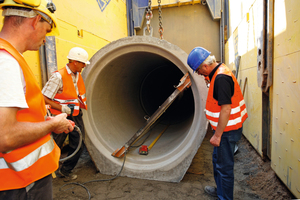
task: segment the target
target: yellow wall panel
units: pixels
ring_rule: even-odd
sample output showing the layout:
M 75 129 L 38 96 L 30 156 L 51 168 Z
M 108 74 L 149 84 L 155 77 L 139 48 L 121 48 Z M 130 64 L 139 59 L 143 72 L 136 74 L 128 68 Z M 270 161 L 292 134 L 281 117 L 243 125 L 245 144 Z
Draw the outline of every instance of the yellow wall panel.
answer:
M 84 48 L 89 54 L 89 58 L 91 58 L 95 52 L 107 44 L 113 41 L 127 36 L 127 28 L 126 5 L 125 0 L 120 0 L 102 1 L 106 3 L 101 6 L 97 3 L 97 0 L 53 0 L 56 6 L 57 10 L 55 13 L 58 20 L 57 22 L 60 35 L 56 37 L 56 48 L 58 69 L 63 68 L 68 61 L 67 58 L 68 53 L 71 48 L 76 46 Z M 24 56 L 36 77 L 39 83 L 40 87 L 42 87 L 42 82 L 40 64 L 38 52 L 25 52 Z M 2 27 L 3 16 L 0 16 L 0 27 Z
M 273 98 L 272 111 L 272 150 L 271 155 L 272 167 L 276 173 L 296 197 L 300 199 L 300 114 L 300 105 L 299 101 L 300 97 L 300 33 L 299 25 L 300 21 L 300 14 L 297 9 L 300 5 L 300 1 L 285 0 L 287 1 L 275 1 L 274 34 L 274 54 L 273 85 L 272 100 Z
M 63 0 L 65 1 L 57 0 L 53 0 L 57 7 L 56 15 L 59 20 L 59 23 L 65 23 L 74 26 L 79 30 L 84 29 L 82 30 L 90 32 L 97 36 L 109 41 L 117 40 L 115 39 L 117 38 L 127 37 L 127 26 L 126 9 L 126 5 L 124 1 L 110 1 L 106 6 L 103 11 L 99 5 L 96 0 L 87 0 L 83 1 L 77 0 Z
M 239 80 L 243 80 L 242 81 L 240 86 L 243 92 L 246 77 L 247 81 L 244 94 L 244 97 L 247 109 L 248 115 L 248 117 L 244 123 L 243 128 L 243 134 L 257 151 L 261 156 L 262 154 L 262 104 L 261 106 L 262 94 L 260 89 L 257 85 L 257 80 L 256 76 L 257 72 L 256 66 L 253 66 L 255 67 L 245 69 L 240 71 L 239 78 L 240 76 Z M 247 54 L 245 54 L 242 58 L 247 56 Z M 240 68 L 243 68 L 242 64 Z
M 66 63 L 68 62 L 67 57 L 68 53 L 70 49 L 76 46 L 85 49 L 88 53 L 90 59 L 94 54 L 94 53 L 104 46 L 109 43 L 109 41 L 102 39 L 104 38 L 98 37 L 88 32 L 83 31 L 83 37 L 78 37 L 76 27 L 66 24 L 64 24 L 64 28 L 59 37 L 56 37 L 56 48 L 58 68 L 59 69 L 65 66 Z
M 179 0 L 181 1 L 175 0 L 161 0 L 161 1 L 160 5 L 164 7 L 168 6 L 170 7 L 174 6 L 178 6 L 192 4 L 201 3 L 201 0 Z M 158 2 L 156 1 L 152 1 L 151 4 L 152 2 L 152 7 L 156 7 L 158 6 Z
M 276 41 L 274 43 L 274 57 L 283 56 L 294 52 L 299 50 L 300 39 L 299 34 L 300 36 L 300 27 L 299 29 L 300 23 L 299 14 L 296 8 L 300 8 L 300 1 L 287 0 L 285 1 L 275 1 L 275 12 L 274 23 L 275 21 L 274 28 L 274 36 L 276 37 Z
M 273 103 L 272 134 L 272 143 L 275 144 L 272 149 L 272 166 L 273 168 L 279 176 L 284 178 L 283 181 L 291 190 L 295 196 L 299 198 L 300 194 L 299 181 L 300 183 L 300 170 L 299 166 L 300 158 L 300 106 L 299 102 L 300 94 L 300 72 L 299 68 L 300 62 L 300 52 L 295 52 L 295 53 L 281 57 L 274 58 L 274 74 L 273 97 Z
M 42 82 L 40 66 L 39 56 L 39 52 L 37 51 L 28 51 L 23 54 L 23 55 L 28 64 L 33 72 L 37 80 L 40 87 L 42 86 Z
M 200 4 L 194 4 L 196 5 L 191 5 L 176 7 L 168 7 L 162 9 L 162 13 L 164 33 L 163 34 L 164 40 L 176 45 L 189 54 L 193 48 L 197 46 L 201 46 L 207 49 L 212 52 L 212 55 L 215 55 L 216 59 L 219 60 L 221 59 L 220 52 L 220 33 L 219 29 L 220 25 L 219 21 L 213 21 L 210 13 L 207 7 Z M 153 17 L 150 24 L 153 29 L 153 37 L 160 38 L 159 31 L 159 19 L 158 10 L 153 10 Z M 137 31 L 137 35 L 143 35 L 143 28 L 146 27 L 146 21 L 145 19 L 141 30 Z
M 4 26 L 3 25 L 3 21 L 2 12 L 1 10 L 0 21 L 0 27 Z
M 229 26 L 228 30 L 231 36 L 236 29 L 236 28 L 240 26 L 241 21 L 243 21 L 246 17 L 247 19 L 247 13 L 251 10 L 252 13 L 253 11 L 252 7 L 256 0 L 229 0 L 229 8 L 230 12 L 229 21 L 230 28 Z M 251 17 L 250 18 L 251 20 Z M 253 24 L 253 21 L 252 22 Z
M 107 44 L 113 41 L 127 36 L 127 29 L 126 6 L 125 2 L 120 0 L 116 1 L 111 1 L 102 7 L 100 7 L 96 0 L 88 0 L 84 1 L 76 0 L 65 0 L 63 1 L 53 0 L 57 7 L 56 15 L 58 20 L 60 35 L 56 37 L 57 61 L 58 65 L 58 69 L 64 67 L 68 60 L 66 59 L 68 53 L 71 48 L 77 46 L 85 49 L 88 53 L 90 58 L 100 49 Z
M 234 28 L 225 46 L 225 64 L 230 67 L 231 70 L 236 71 L 236 67 L 235 61 L 238 56 L 241 56 L 239 65 L 238 78 L 242 92 L 247 78 L 244 96 L 248 114 L 248 117 L 243 126 L 243 134 L 257 151 L 262 156 L 262 93 L 257 83 L 257 46 L 256 42 L 257 40 L 255 32 L 255 4 L 249 4 L 249 2 L 240 0 L 233 4 L 230 0 L 230 21 L 231 29 Z

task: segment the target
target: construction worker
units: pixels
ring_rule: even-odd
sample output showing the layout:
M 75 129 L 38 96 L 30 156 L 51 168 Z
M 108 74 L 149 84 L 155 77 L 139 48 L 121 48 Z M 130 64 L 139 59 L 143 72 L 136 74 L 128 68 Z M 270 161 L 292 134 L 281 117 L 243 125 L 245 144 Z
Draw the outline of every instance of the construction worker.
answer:
M 201 47 L 195 47 L 190 53 L 188 57 L 187 62 L 191 69 L 199 75 L 209 77 L 210 83 L 205 111 L 207 119 L 208 119 L 213 129 L 214 135 L 211 137 L 210 142 L 214 147 L 213 155 L 212 159 L 213 163 L 214 177 L 217 187 L 207 186 L 203 189 L 210 195 L 222 200 L 225 199 L 233 199 L 234 177 L 234 149 L 236 142 L 240 140 L 242 133 L 242 126 L 247 117 L 248 117 L 243 96 L 238 83 L 234 75 L 225 64 L 216 62 L 215 56 L 211 56 L 209 51 Z
M 0 134 L 0 199 L 52 199 L 52 178 L 51 173 L 57 170 L 60 154 L 60 150 L 51 137 L 51 132 L 60 133 L 68 133 L 73 130 L 71 123 L 66 119 L 67 115 L 63 114 L 57 116 L 46 121 L 46 109 L 44 99 L 35 77 L 22 55 L 26 50 L 37 51 L 44 42 L 46 34 L 51 34 L 58 33 L 56 19 L 54 15 L 55 8 L 54 4 L 46 0 L 26 0 L 26 6 L 22 0 L 15 1 L 11 0 L 3 0 L 0 4 L 4 18 L 3 26 L 0 35 L 0 78 L 1 82 L 0 87 L 0 125 L 1 129 Z
M 66 66 L 59 70 L 53 73 L 49 80 L 44 87 L 42 91 L 46 104 L 49 104 L 51 107 L 50 112 L 55 115 L 62 113 L 68 114 L 68 119 L 72 119 L 80 129 L 84 137 L 84 127 L 82 117 L 82 112 L 80 108 L 87 109 L 85 93 L 85 86 L 81 74 L 82 69 L 89 63 L 88 58 L 88 53 L 84 49 L 77 47 L 73 47 L 69 52 L 68 56 L 69 62 Z M 64 178 L 64 181 L 76 180 L 77 175 L 71 173 L 77 163 L 82 152 L 83 148 L 81 147 L 79 151 L 72 157 L 64 162 L 58 172 L 59 176 Z M 79 134 L 75 131 L 69 133 L 69 148 L 68 155 L 71 155 L 76 149 L 79 143 Z M 54 138 L 59 147 L 62 148 L 67 135 L 63 134 L 58 135 L 54 134 Z M 74 108 L 73 113 L 70 105 L 75 105 Z

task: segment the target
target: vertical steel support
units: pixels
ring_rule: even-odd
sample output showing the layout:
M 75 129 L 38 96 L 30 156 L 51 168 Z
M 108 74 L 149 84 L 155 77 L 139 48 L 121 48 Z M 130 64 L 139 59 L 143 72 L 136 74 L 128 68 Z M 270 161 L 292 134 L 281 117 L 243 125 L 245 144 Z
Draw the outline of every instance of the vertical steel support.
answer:
M 127 22 L 128 32 L 128 36 L 132 36 L 136 35 L 134 30 L 138 30 L 142 28 L 142 26 L 145 16 L 145 11 L 148 4 L 148 0 L 126 0 L 127 12 Z
M 269 93 L 267 93 L 263 92 L 262 95 L 262 150 L 264 159 L 265 157 L 269 157 L 267 158 L 271 159 L 271 155 L 270 140 L 271 140 L 270 133 L 270 108 Z
M 221 46 L 220 48 L 221 62 L 225 62 L 225 52 L 224 54 L 225 48 L 224 33 L 224 26 L 225 22 L 224 17 L 224 0 L 221 0 L 221 12 L 220 10 L 221 14 L 220 27 L 220 42 Z
M 266 85 L 264 89 L 265 91 L 272 85 L 273 81 L 273 55 L 274 37 L 274 0 L 268 0 L 267 5 L 267 25 L 266 30 L 267 28 L 266 39 L 266 66 L 267 78 Z
M 55 36 L 48 36 L 46 37 L 45 50 L 46 65 L 47 69 L 47 78 L 49 79 L 53 72 L 57 70 L 58 69 L 57 66 L 56 48 L 56 45 Z
M 53 72 L 57 70 L 57 66 L 56 49 L 55 37 L 53 36 L 47 36 L 46 39 L 46 43 L 39 48 L 39 58 L 41 71 L 42 81 L 42 87 L 44 86 L 50 77 Z
M 272 145 L 271 138 L 271 134 L 272 136 L 271 129 L 271 111 L 270 104 L 269 87 L 272 85 L 273 81 L 273 54 L 274 34 L 274 0 L 268 0 L 267 3 L 267 12 L 266 10 L 267 15 L 267 19 L 266 48 L 266 63 L 267 79 L 265 89 L 264 87 L 264 92 L 267 91 L 268 95 L 267 99 L 265 103 L 263 101 L 263 105 L 266 103 L 265 107 L 263 106 L 263 113 L 265 110 L 267 114 L 266 119 L 268 120 L 266 125 L 265 123 L 265 126 L 263 121 L 263 130 L 266 129 L 265 131 L 269 134 L 267 136 L 266 147 L 267 149 L 266 154 L 270 159 L 271 157 L 271 143 Z
M 42 86 L 43 88 L 46 83 L 48 79 L 47 76 L 46 58 L 45 57 L 45 47 L 43 44 L 39 49 L 39 58 L 40 64 L 41 74 L 42 82 Z
M 134 34 L 134 28 L 133 13 L 133 9 L 132 0 L 128 0 L 126 1 L 127 11 L 127 22 L 128 32 L 128 36 L 133 36 Z
M 258 48 L 257 57 L 257 81 L 259 86 L 263 92 L 268 92 L 269 87 L 272 85 L 273 69 L 273 44 L 274 22 L 274 0 L 262 0 L 258 2 L 258 8 L 259 12 L 258 13 L 262 15 L 258 17 L 258 22 L 257 31 L 260 31 L 257 33 L 258 37 L 257 44 Z
M 230 29 L 229 22 L 229 4 L 228 0 L 224 0 L 224 10 L 223 8 L 224 16 L 224 38 L 225 44 L 230 36 L 229 35 L 230 32 L 229 27 Z
M 260 32 L 257 43 L 258 48 L 257 57 L 257 76 L 258 86 L 261 87 L 262 93 L 262 148 L 263 156 L 271 158 L 271 137 L 270 124 L 271 114 L 270 109 L 269 88 L 272 84 L 273 70 L 273 46 L 274 8 L 274 0 L 263 0 L 258 3 L 262 3 L 257 7 L 260 11 L 262 22 L 258 28 Z

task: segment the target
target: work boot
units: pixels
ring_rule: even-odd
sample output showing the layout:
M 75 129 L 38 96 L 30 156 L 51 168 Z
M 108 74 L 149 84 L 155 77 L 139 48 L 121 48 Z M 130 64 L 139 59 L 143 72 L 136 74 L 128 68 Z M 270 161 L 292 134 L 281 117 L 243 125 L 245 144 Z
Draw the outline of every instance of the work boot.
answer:
M 70 181 L 75 180 L 77 179 L 77 175 L 68 173 L 64 173 L 60 170 L 59 169 L 58 174 L 59 174 L 61 178 L 65 178 L 63 180 L 66 182 Z
M 204 191 L 205 189 L 205 192 L 211 196 L 216 197 L 217 197 L 217 188 L 212 186 L 205 186 Z

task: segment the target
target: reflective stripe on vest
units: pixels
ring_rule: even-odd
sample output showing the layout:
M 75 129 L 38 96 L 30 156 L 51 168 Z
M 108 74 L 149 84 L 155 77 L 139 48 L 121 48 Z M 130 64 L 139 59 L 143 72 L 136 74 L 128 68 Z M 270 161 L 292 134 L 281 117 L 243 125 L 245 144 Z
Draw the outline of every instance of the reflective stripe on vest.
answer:
M 60 150 L 51 137 L 49 133 L 35 142 L 4 153 L 0 153 L 0 175 L 1 179 L 0 184 L 0 191 L 18 189 L 23 188 L 55 171 L 58 167 L 58 163 L 60 155 Z M 24 122 L 41 122 L 45 120 L 46 111 L 44 98 L 34 75 L 25 60 L 15 48 L 5 40 L 0 39 L 0 48 L 6 51 L 16 59 L 22 70 L 25 78 L 26 88 L 25 98 L 28 106 L 26 109 L 19 110 L 16 115 L 17 121 Z
M 75 104 L 73 115 L 73 116 L 77 116 L 79 114 L 79 110 L 80 108 L 87 109 L 86 100 L 85 88 L 83 80 L 80 73 L 78 73 L 78 78 L 77 85 L 79 93 L 79 96 L 77 96 L 77 93 L 72 79 L 71 74 L 69 74 L 66 68 L 67 67 L 65 67 L 57 71 L 61 74 L 63 85 L 63 89 L 62 93 L 58 94 L 56 94 L 53 100 L 60 104 L 61 105 Z M 54 109 L 50 109 L 51 113 L 55 115 L 59 114 L 62 112 L 61 111 Z
M 242 125 L 245 120 L 248 116 L 244 99 L 239 86 L 235 77 L 230 71 L 223 63 L 216 71 L 212 78 L 208 94 L 205 111 L 207 119 L 208 119 L 213 129 L 216 130 L 216 128 L 218 124 L 219 116 L 220 116 L 221 106 L 219 106 L 217 101 L 213 98 L 213 92 L 215 79 L 218 74 L 222 74 L 227 75 L 232 77 L 234 84 L 234 94 L 231 98 L 232 103 L 231 106 L 231 111 L 228 123 L 224 130 L 224 132 L 226 132 L 232 130 L 236 130 L 242 127 Z
M 42 157 L 43 157 L 52 152 L 54 148 L 54 142 L 52 139 L 47 142 L 23 158 L 15 162 L 10 163 L 6 162 L 4 158 L 0 158 L 0 170 L 3 169 L 9 168 L 17 172 L 24 170 L 28 168 L 33 165 L 36 161 Z
M 231 111 L 230 115 L 232 115 L 241 112 L 241 116 L 238 117 L 234 119 L 230 119 L 228 122 L 227 126 L 232 126 L 242 122 L 243 117 L 247 114 L 246 107 L 242 110 L 242 106 L 246 104 L 245 103 L 243 99 L 239 104 L 241 105 L 235 108 L 232 108 Z M 218 123 L 218 119 L 219 119 L 220 112 L 212 112 L 205 110 L 206 111 L 206 115 L 217 119 L 215 120 L 217 121 L 209 120 L 211 124 L 211 125 L 217 127 Z
M 87 109 L 86 98 L 86 94 L 82 94 L 84 95 L 80 95 L 80 100 L 79 98 L 80 103 L 80 107 L 86 109 Z
M 239 102 L 239 106 L 234 108 L 231 108 L 231 114 L 230 112 L 231 116 L 233 114 L 235 114 L 241 111 L 242 110 L 241 108 L 244 104 L 245 106 L 245 104 L 244 100 L 243 100 Z M 212 117 L 215 118 L 219 118 L 220 112 L 212 112 L 205 110 L 207 115 Z M 242 111 L 243 112 L 245 109 Z
M 62 105 L 75 104 L 74 109 L 73 116 L 79 115 L 75 113 L 79 112 L 79 103 L 78 99 L 69 100 L 59 99 L 52 99 L 61 105 L 64 106 Z M 54 109 L 50 109 L 52 114 L 56 114 L 55 115 L 62 113 L 59 111 Z

